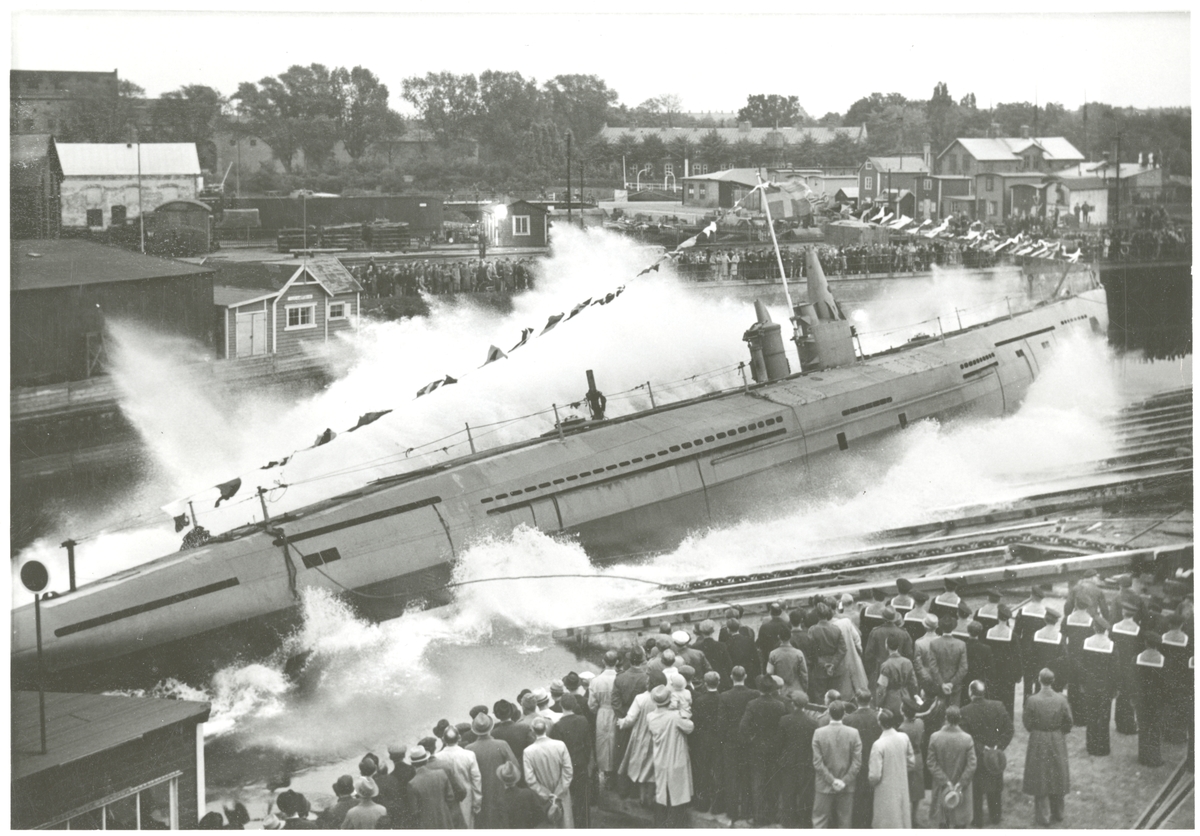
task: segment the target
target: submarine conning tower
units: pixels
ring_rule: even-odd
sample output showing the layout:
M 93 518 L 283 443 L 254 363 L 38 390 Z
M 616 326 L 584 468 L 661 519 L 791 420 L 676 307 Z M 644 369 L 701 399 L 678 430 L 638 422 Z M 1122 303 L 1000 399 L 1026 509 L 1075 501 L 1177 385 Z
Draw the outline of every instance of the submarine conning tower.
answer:
M 751 356 L 751 372 L 755 383 L 777 380 L 787 377 L 791 372 L 785 349 L 780 325 L 772 321 L 766 308 L 761 301 L 755 300 L 755 307 L 757 322 L 747 329 L 743 336 L 749 347 Z
M 807 301 L 796 306 L 793 321 L 797 327 L 795 337 L 803 373 L 841 366 L 852 365 L 855 361 L 852 329 L 830 291 L 815 249 L 806 246 L 805 259 L 807 271 Z

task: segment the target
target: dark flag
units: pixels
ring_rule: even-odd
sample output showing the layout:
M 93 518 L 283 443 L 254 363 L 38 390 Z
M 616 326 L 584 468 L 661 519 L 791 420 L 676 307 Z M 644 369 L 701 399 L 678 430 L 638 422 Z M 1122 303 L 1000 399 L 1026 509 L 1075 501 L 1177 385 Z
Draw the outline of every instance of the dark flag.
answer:
M 372 423 L 392 411 L 389 409 L 376 412 L 369 412 L 360 417 L 356 425 L 348 431 L 352 432 L 357 429 Z
M 418 390 L 416 397 L 420 397 L 430 393 L 443 386 L 457 383 L 456 379 L 448 375 L 441 379 L 430 383 Z
M 522 329 L 522 334 L 521 338 L 517 344 L 510 348 L 509 353 L 524 345 L 533 333 L 533 329 L 529 328 Z
M 183 528 L 187 527 L 189 523 L 189 519 L 187 514 L 181 514 L 181 515 L 174 517 L 175 529 L 176 533 L 184 529 Z
M 241 487 L 242 481 L 239 477 L 225 483 L 220 484 L 215 487 L 220 491 L 220 496 L 213 507 L 219 507 L 221 501 L 227 500 L 234 496 Z
M 328 443 L 334 439 L 338 435 L 329 428 L 327 428 L 324 432 L 319 435 L 314 443 L 313 447 L 321 446 Z
M 566 318 L 568 321 L 590 305 L 592 301 L 590 297 L 586 300 L 578 304 L 574 307 Z
M 638 276 L 644 275 L 652 271 L 658 272 L 661 264 L 661 260 L 649 266 L 640 271 L 637 275 Z
M 556 326 L 563 318 L 564 314 L 560 313 L 555 315 L 550 316 L 545 327 L 539 335 L 543 335 Z

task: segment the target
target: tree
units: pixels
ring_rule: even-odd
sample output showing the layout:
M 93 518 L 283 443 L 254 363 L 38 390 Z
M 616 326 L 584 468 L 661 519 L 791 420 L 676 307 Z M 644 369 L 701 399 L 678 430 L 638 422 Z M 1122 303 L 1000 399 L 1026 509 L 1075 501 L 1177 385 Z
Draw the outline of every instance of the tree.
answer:
M 142 139 L 157 142 L 181 142 L 196 143 L 202 168 L 211 171 L 215 169 L 217 163 L 213 138 L 223 119 L 223 114 L 227 101 L 216 89 L 203 85 L 186 85 L 176 90 L 167 92 L 160 98 L 151 102 L 149 109 L 150 128 Z
M 324 65 L 312 64 L 307 67 L 294 65 L 277 77 L 265 77 L 257 83 L 243 81 L 232 98 L 238 102 L 238 112 L 247 118 L 238 128 L 239 132 L 260 137 L 271 147 L 274 155 L 290 173 L 295 155 L 299 150 L 304 152 L 306 166 L 316 167 L 329 157 L 338 138 L 337 121 L 340 110 L 338 97 L 330 71 Z
M 806 116 L 799 105 L 797 96 L 789 96 L 756 94 L 748 96 L 746 105 L 738 111 L 737 117 L 740 122 L 748 121 L 755 127 L 791 126 Z
M 653 166 L 653 173 L 661 172 L 661 164 L 667 156 L 667 148 L 661 137 L 656 134 L 649 133 L 643 137 L 639 148 L 638 157 L 640 164 L 649 164 Z
M 957 120 L 953 118 L 955 109 L 954 99 L 949 95 L 948 86 L 943 82 L 938 82 L 935 86 L 932 96 L 926 106 L 926 113 L 928 120 L 930 137 L 932 146 L 939 151 L 945 148 L 954 137 L 957 126 Z
M 662 119 L 657 121 L 665 122 L 665 127 L 674 127 L 675 118 L 682 108 L 682 98 L 676 94 L 662 94 L 651 98 L 639 105 L 637 109 L 648 114 L 661 115 Z
M 842 126 L 842 119 L 841 114 L 834 112 L 828 112 L 819 119 L 817 125 L 825 127 L 838 127 Z
M 521 140 L 532 124 L 545 118 L 543 98 L 534 79 L 526 79 L 518 72 L 505 72 L 486 70 L 479 77 L 479 99 L 478 136 L 485 147 L 495 156 L 516 160 L 521 156 Z
M 700 138 L 697 144 L 697 158 L 707 164 L 710 168 L 715 169 L 725 161 L 729 154 L 729 143 L 713 129 Z
M 606 83 L 596 75 L 559 75 L 544 84 L 543 88 L 547 96 L 551 116 L 561 128 L 570 129 L 574 135 L 582 140 L 595 135 L 607 121 L 608 112 L 617 99 L 617 93 L 607 87 Z
M 436 73 L 428 73 L 423 77 L 412 77 L 404 79 L 402 97 L 416 108 L 427 128 L 434 133 L 440 143 L 444 146 L 465 138 L 477 119 L 481 107 L 478 84 L 474 74 L 459 75 L 444 71 Z
M 685 169 L 685 162 L 693 159 L 695 155 L 694 145 L 686 135 L 682 135 L 672 138 L 667 144 L 667 151 L 674 168 L 677 177 L 682 177 Z
M 74 100 L 68 109 L 65 123 L 57 134 L 58 141 L 65 142 L 110 143 L 130 141 L 137 120 L 136 115 L 137 105 L 144 95 L 144 88 L 126 79 L 119 79 L 118 84 L 118 94 L 116 98 L 93 97 Z
M 350 70 L 339 68 L 332 73 L 332 84 L 338 103 L 336 122 L 339 136 L 348 155 L 355 160 L 360 159 L 371 145 L 388 135 L 398 125 L 388 106 L 389 90 L 371 71 L 361 66 L 357 66 Z

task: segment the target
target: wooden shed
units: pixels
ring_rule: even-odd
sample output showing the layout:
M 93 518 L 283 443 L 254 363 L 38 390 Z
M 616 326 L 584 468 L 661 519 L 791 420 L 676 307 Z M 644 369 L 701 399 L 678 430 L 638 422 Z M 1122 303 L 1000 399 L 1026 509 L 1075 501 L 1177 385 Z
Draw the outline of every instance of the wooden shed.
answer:
M 164 203 L 155 209 L 148 220 L 146 238 L 147 249 L 156 254 L 176 256 L 193 256 L 210 252 L 212 248 L 212 209 L 206 204 L 192 199 L 180 199 Z
M 105 328 L 106 322 L 125 321 L 147 325 L 161 332 L 187 337 L 206 347 L 212 347 L 212 269 L 75 239 L 13 241 L 10 253 L 10 355 L 12 386 L 28 386 L 89 378 L 106 370 Z
M 484 212 L 485 224 L 490 228 L 493 245 L 501 247 L 547 247 L 549 240 L 549 210 L 545 207 L 521 199 L 503 207 L 493 207 L 490 212 Z M 496 209 L 503 208 L 502 212 Z
M 63 693 L 45 694 L 47 754 L 42 754 L 37 692 L 13 692 L 12 701 L 11 829 L 194 829 L 205 804 L 203 726 L 210 714 L 209 703 L 155 698 Z

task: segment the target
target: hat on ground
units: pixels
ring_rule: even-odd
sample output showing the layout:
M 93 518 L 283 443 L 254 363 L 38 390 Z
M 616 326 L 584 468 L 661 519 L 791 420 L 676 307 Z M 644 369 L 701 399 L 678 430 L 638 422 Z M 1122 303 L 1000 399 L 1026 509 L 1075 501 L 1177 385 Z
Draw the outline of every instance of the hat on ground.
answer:
M 483 735 L 489 733 L 493 727 L 494 721 L 487 713 L 482 713 L 476 715 L 471 724 L 471 730 L 477 735 Z
M 411 764 L 415 766 L 427 762 L 430 756 L 428 750 L 423 746 L 419 745 L 410 748 L 408 751 L 408 759 Z
M 496 775 L 506 787 L 513 787 L 520 781 L 520 772 L 516 765 L 510 761 L 506 761 L 497 768 Z
M 912 589 L 912 583 L 908 580 L 904 578 L 901 578 L 896 580 L 896 587 L 900 594 L 908 594 Z
M 333 790 L 337 796 L 346 796 L 352 794 L 355 790 L 353 778 L 349 774 L 344 774 L 337 779 L 333 786 Z
M 354 793 L 360 798 L 374 798 L 378 793 L 378 788 L 373 779 L 365 776 L 359 778 L 354 785 Z
M 666 685 L 658 685 L 651 692 L 651 698 L 656 705 L 665 705 L 670 701 L 671 695 L 671 691 Z
M 690 635 L 685 630 L 679 630 L 671 633 L 671 640 L 678 645 L 687 645 L 691 639 Z

